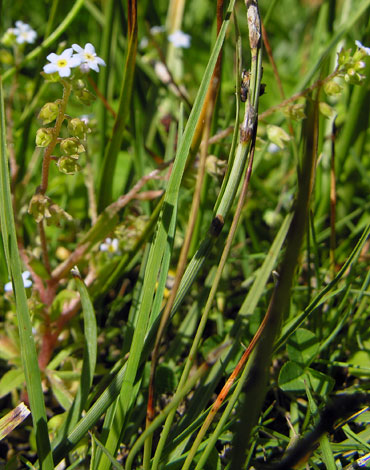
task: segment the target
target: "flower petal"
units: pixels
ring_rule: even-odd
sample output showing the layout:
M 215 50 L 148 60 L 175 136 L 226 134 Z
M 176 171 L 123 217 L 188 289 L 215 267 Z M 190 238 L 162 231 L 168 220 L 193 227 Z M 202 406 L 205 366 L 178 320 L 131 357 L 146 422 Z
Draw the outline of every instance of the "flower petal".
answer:
M 68 62 L 69 67 L 71 67 L 71 68 L 79 66 L 81 63 L 81 58 L 77 55 L 75 55 L 71 57 Z
M 58 68 L 58 72 L 60 76 L 61 77 L 69 77 L 71 73 L 71 69 L 68 67 Z
M 85 46 L 84 50 L 90 54 L 95 54 L 95 48 L 91 43 L 87 43 Z
M 83 53 L 84 51 L 82 47 L 77 44 L 73 44 L 72 46 L 73 50 L 74 50 L 78 53 Z
M 68 48 L 64 50 L 60 55 L 61 58 L 66 59 L 72 57 L 73 51 L 73 49 L 72 48 Z
M 97 64 L 101 65 L 106 66 L 106 65 L 105 61 L 101 58 L 100 57 L 96 57 L 96 60 Z
M 53 63 L 57 61 L 59 57 L 57 54 L 53 53 L 49 54 L 46 58 L 48 60 Z
M 48 64 L 43 67 L 44 72 L 48 74 L 52 74 L 53 73 L 58 72 L 58 68 L 56 64 L 52 63 Z
M 88 63 L 84 65 L 88 65 L 89 68 L 97 72 L 99 72 L 99 68 L 97 64 L 97 63 L 91 61 Z
M 5 292 L 9 292 L 13 291 L 13 289 L 12 282 L 9 282 L 4 285 L 4 290 Z

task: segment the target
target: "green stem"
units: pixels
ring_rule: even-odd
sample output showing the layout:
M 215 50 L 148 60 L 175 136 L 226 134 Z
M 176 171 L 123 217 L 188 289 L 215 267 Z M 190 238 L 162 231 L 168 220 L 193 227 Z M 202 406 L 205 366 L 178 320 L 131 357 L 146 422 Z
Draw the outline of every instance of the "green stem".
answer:
M 53 128 L 53 138 L 49 145 L 46 148 L 44 154 L 42 166 L 42 178 L 40 187 L 39 192 L 44 195 L 46 193 L 48 185 L 49 168 L 53 151 L 57 143 L 58 136 L 59 136 L 62 124 L 65 118 L 65 114 L 66 108 L 70 94 L 73 86 L 69 83 L 64 81 L 63 84 L 63 96 L 60 105 L 59 109 L 59 113 L 54 127 Z

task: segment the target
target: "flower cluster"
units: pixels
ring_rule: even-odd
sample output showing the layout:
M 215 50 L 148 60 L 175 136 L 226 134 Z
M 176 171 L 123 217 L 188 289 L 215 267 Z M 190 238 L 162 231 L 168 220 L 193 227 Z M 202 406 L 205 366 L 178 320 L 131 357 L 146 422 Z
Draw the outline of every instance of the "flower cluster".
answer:
M 352 55 L 351 48 L 347 50 L 343 49 L 338 53 L 338 65 L 340 68 L 340 76 L 344 77 L 344 80 L 349 83 L 355 85 L 359 85 L 363 83 L 366 77 L 362 72 L 363 72 L 366 66 L 364 59 L 370 55 L 370 48 L 363 45 L 360 41 L 356 40 L 355 42 L 358 48 Z
M 37 33 L 31 28 L 31 26 L 19 20 L 15 22 L 15 28 L 8 28 L 3 37 L 2 41 L 5 45 L 12 46 L 15 42 L 19 44 L 29 43 L 30 44 L 34 43 L 37 37 Z
M 47 57 L 47 61 L 51 62 L 43 67 L 44 72 L 48 74 L 58 73 L 61 78 L 70 77 L 72 68 L 79 67 L 82 73 L 88 73 L 90 69 L 99 72 L 99 66 L 106 66 L 104 60 L 97 56 L 94 46 L 90 43 L 87 43 L 84 48 L 83 48 L 77 44 L 73 44 L 71 48 L 66 49 L 60 54 L 51 53 Z

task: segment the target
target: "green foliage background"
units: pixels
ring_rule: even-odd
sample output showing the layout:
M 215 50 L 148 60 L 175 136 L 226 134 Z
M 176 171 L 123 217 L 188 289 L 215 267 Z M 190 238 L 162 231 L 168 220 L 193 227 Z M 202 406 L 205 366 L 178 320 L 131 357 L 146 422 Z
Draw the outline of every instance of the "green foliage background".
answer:
M 206 1 L 174 2 L 138 1 L 136 27 L 133 1 L 26 2 L 0 2 L 0 36 L 20 18 L 38 32 L 37 42 L 17 52 L 2 45 L 0 52 L 2 89 L 2 146 L 0 278 L 0 399 L 2 415 L 24 400 L 33 414 L 5 438 L 7 469 L 33 464 L 50 469 L 63 460 L 66 468 L 167 468 L 253 468 L 280 460 L 287 446 L 316 426 L 323 409 L 337 394 L 367 393 L 370 357 L 369 312 L 369 211 L 370 203 L 369 76 L 370 58 L 364 57 L 363 78 L 358 86 L 338 78 L 343 90 L 335 97 L 324 93 L 325 80 L 335 69 L 340 49 L 356 51 L 355 40 L 370 46 L 369 0 L 285 1 L 257 2 L 270 47 L 265 41 L 262 58 L 265 93 L 258 98 L 260 79 L 252 70 L 251 88 L 258 103 L 259 120 L 252 168 L 253 141 L 244 145 L 237 134 L 245 111 L 239 95 L 241 69 L 252 69 L 245 4 L 241 1 L 223 5 L 223 25 L 217 40 L 216 4 Z M 88 107 L 71 98 L 66 111 L 69 116 L 89 115 L 88 150 L 79 157 L 80 172 L 66 176 L 51 162 L 47 195 L 73 219 L 44 227 L 50 267 L 46 266 L 38 226 L 27 208 L 40 183 L 43 151 L 35 148 L 35 136 L 41 122 L 36 118 L 43 104 L 62 98 L 61 83 L 47 83 L 40 73 L 50 52 L 60 52 L 75 43 L 83 46 L 90 41 L 108 65 L 89 75 L 87 86 L 98 98 Z M 343 468 L 369 452 L 368 411 L 329 436 L 324 433 L 309 460 L 311 468 Z M 207 415 L 274 301 L 277 291 L 282 305 L 277 326 L 266 325 L 265 334 L 272 339 L 266 350 L 262 339 L 210 423 Z M 303 185 L 313 184 L 312 194 L 305 195 L 308 209 L 302 246 L 292 246 L 295 228 Z M 172 47 L 167 34 L 179 25 L 191 38 L 191 47 L 182 49 Z M 214 109 L 207 90 L 220 49 L 223 57 Z M 155 338 L 172 289 L 179 289 L 161 338 Z M 292 285 L 278 292 L 282 265 L 292 268 Z M 155 378 L 154 416 L 145 422 L 152 373 Z M 316 159 L 314 179 L 302 166 L 309 151 Z M 99 249 L 107 237 L 118 240 L 119 249 L 110 253 Z M 245 200 L 237 206 L 247 168 L 252 172 Z M 33 288 L 23 288 L 21 274 L 26 269 L 32 272 Z M 288 139 L 278 149 L 269 127 Z M 331 105 L 330 116 L 317 113 L 319 101 Z M 182 265 L 180 254 L 190 230 L 190 247 Z M 205 102 L 213 109 L 210 122 L 201 113 Z M 212 224 L 221 213 L 224 225 L 220 234 Z M 171 78 L 158 74 L 159 63 L 166 63 Z M 149 28 L 165 24 L 168 30 L 154 35 Z M 3 289 L 11 277 L 16 295 Z M 211 138 L 203 159 L 201 141 Z M 238 179 L 229 173 L 241 161 Z M 195 227 L 190 227 L 190 213 L 195 217 Z M 253 398 L 253 385 L 262 404 Z M 297 248 L 297 260 L 288 257 Z M 64 125 L 60 137 L 69 136 Z M 225 191 L 227 183 L 237 194 Z M 199 187 L 199 200 L 192 206 Z

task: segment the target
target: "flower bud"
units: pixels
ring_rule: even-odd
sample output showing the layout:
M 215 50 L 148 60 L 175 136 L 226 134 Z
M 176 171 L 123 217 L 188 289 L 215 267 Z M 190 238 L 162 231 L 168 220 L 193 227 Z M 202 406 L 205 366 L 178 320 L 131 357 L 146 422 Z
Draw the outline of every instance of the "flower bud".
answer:
M 366 76 L 357 72 L 354 68 L 351 68 L 347 70 L 347 72 L 344 77 L 345 81 L 351 84 L 355 85 L 359 85 L 363 83 L 366 77 Z
M 39 128 L 36 134 L 36 146 L 41 147 L 46 147 L 50 144 L 53 139 L 53 132 L 52 128 Z
M 61 141 L 60 144 L 61 151 L 66 155 L 77 154 L 84 152 L 85 150 L 84 146 L 80 143 L 79 139 L 75 137 L 70 137 L 72 138 L 67 138 Z
M 8 29 L 4 34 L 1 39 L 1 43 L 8 47 L 12 47 L 16 42 L 16 37 L 17 37 L 14 31 L 14 28 L 8 28 Z
M 40 194 L 35 194 L 32 198 L 29 205 L 28 209 L 28 213 L 33 216 L 37 223 L 38 223 L 45 218 L 52 216 L 49 211 L 48 207 L 51 201 L 47 196 Z
M 351 49 L 346 50 L 342 48 L 338 54 L 338 65 L 340 66 L 344 66 L 349 64 L 347 63 L 351 63 L 352 59 L 351 54 Z
M 305 103 L 297 103 L 290 106 L 285 107 L 283 110 L 284 114 L 294 120 L 299 121 L 305 118 L 306 116 L 304 111 L 305 107 Z
M 80 79 L 73 81 L 73 88 L 76 90 L 84 90 L 82 89 L 86 88 L 86 84 L 85 84 L 84 80 Z
M 89 105 L 95 101 L 95 96 L 85 88 L 84 89 L 78 90 L 76 90 L 75 95 L 76 97 L 82 104 Z
M 69 120 L 68 125 L 68 129 L 71 134 L 75 137 L 82 139 L 85 138 L 86 132 L 87 134 L 90 130 L 86 123 L 82 120 L 79 118 L 74 118 Z
M 1 49 L 0 52 L 0 62 L 5 65 L 11 65 L 15 62 L 14 61 L 12 54 L 8 51 L 4 49 Z
M 285 144 L 284 142 L 290 140 L 291 138 L 283 129 L 277 126 L 273 125 L 268 125 L 267 128 L 267 133 L 269 140 L 277 145 L 281 148 L 284 148 Z
M 77 163 L 78 155 L 71 155 L 67 156 L 63 156 L 58 159 L 57 164 L 59 171 L 65 174 L 70 175 L 74 174 L 81 170 L 81 166 Z
M 56 119 L 58 115 L 59 111 L 59 107 L 57 103 L 53 102 L 49 102 L 44 105 L 41 109 L 39 113 L 38 118 L 41 119 L 44 125 L 50 123 Z
M 342 86 L 334 80 L 330 80 L 329 82 L 325 83 L 324 88 L 324 90 L 326 94 L 331 96 L 335 96 L 340 94 L 342 90 Z
M 319 105 L 319 110 L 325 117 L 330 118 L 335 114 L 335 110 L 328 104 L 324 102 L 320 102 Z
M 53 225 L 60 226 L 60 224 L 62 220 L 71 221 L 73 220 L 72 216 L 62 209 L 61 207 L 54 203 L 50 200 L 50 204 L 49 209 L 50 215 L 51 216 L 46 219 L 46 222 L 48 226 Z

